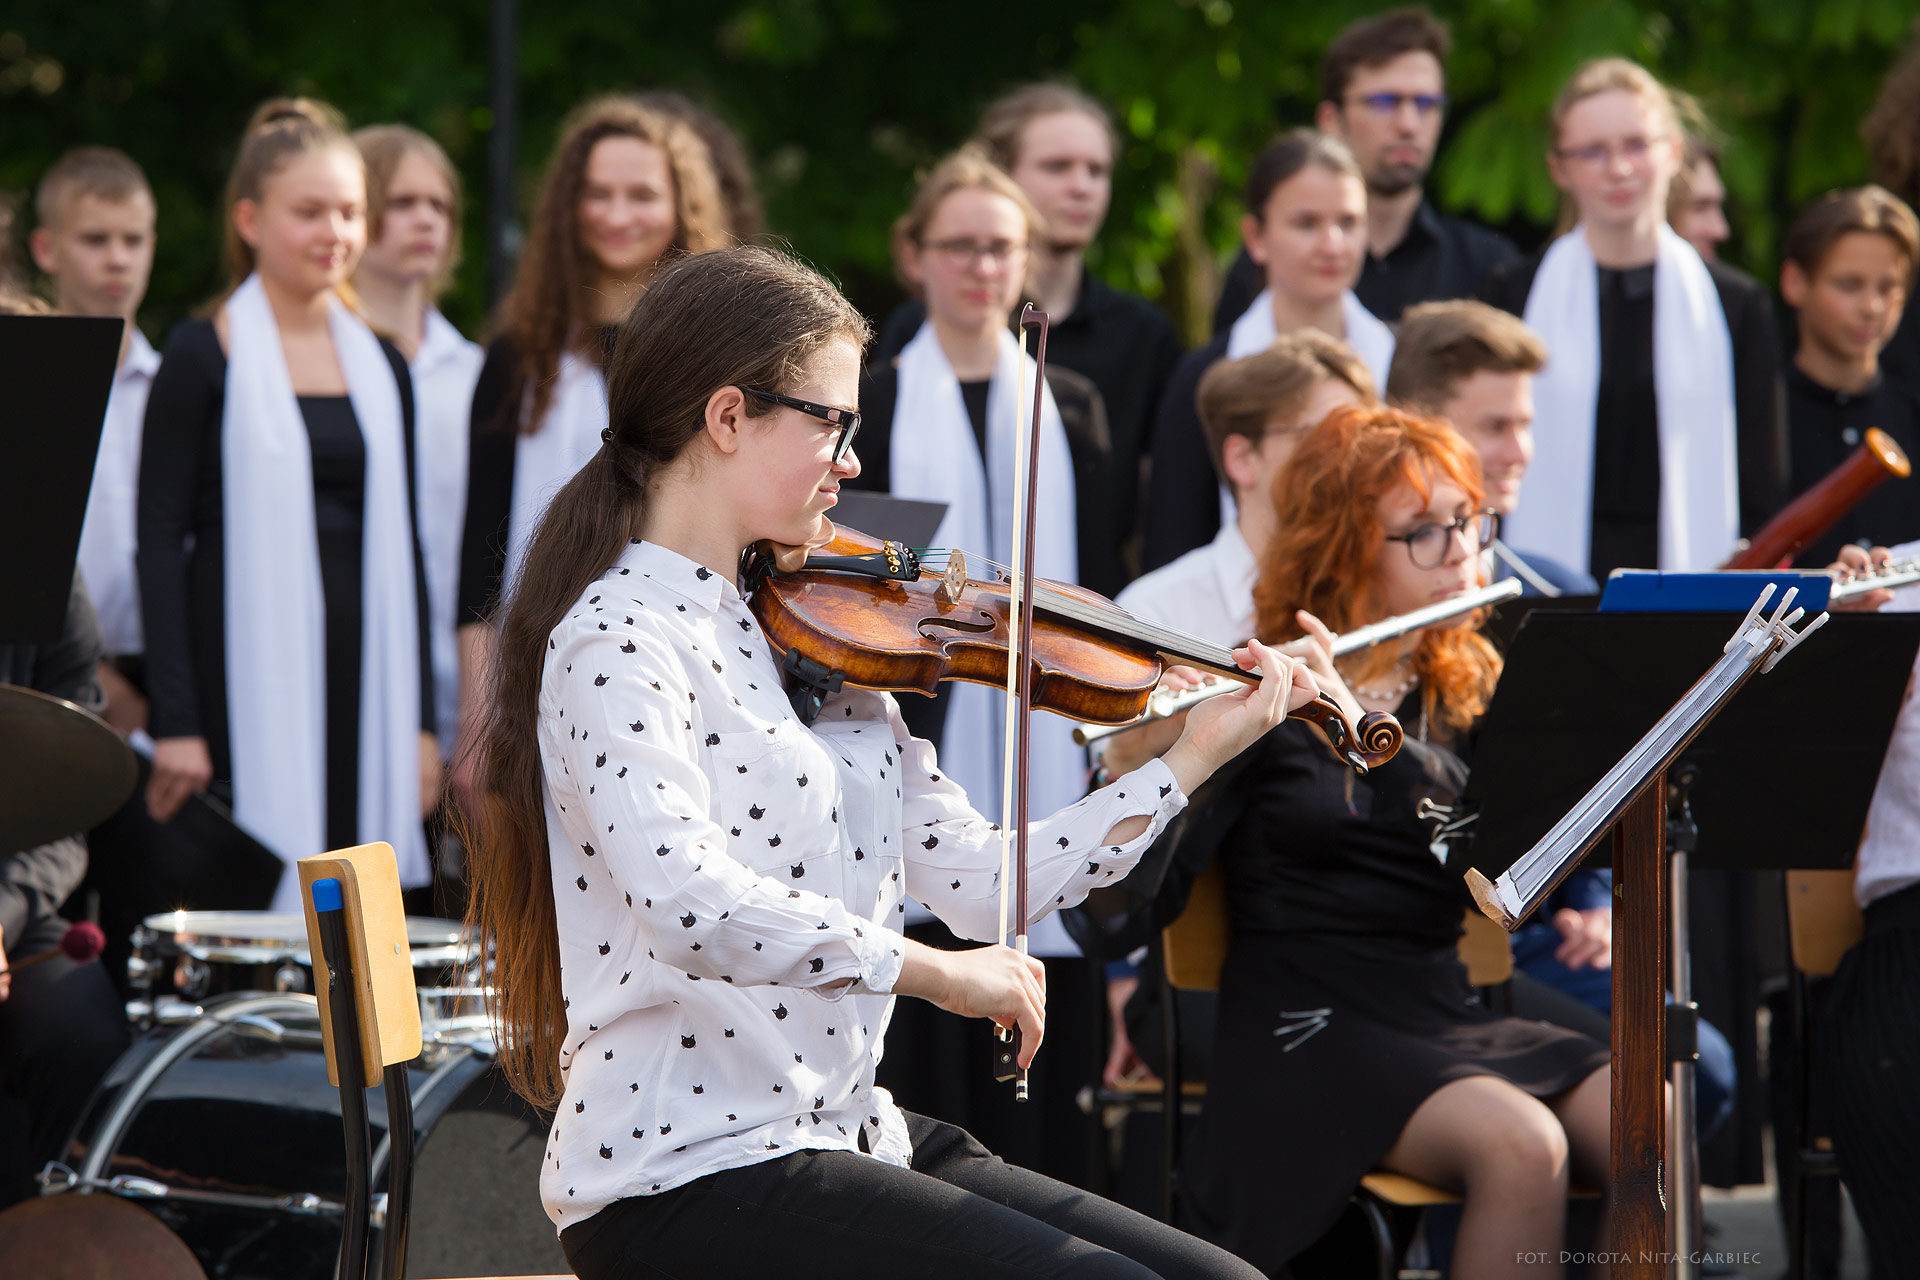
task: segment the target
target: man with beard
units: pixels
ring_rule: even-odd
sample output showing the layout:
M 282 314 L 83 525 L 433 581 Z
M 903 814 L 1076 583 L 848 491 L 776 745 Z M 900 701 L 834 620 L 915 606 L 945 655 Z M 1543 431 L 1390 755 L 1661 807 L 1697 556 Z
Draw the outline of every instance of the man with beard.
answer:
M 1444 60 L 1451 46 L 1446 26 L 1424 9 L 1400 9 L 1354 23 L 1338 34 L 1323 56 L 1317 127 L 1348 144 L 1362 168 L 1367 187 L 1368 255 L 1354 293 L 1372 314 L 1391 323 L 1416 303 L 1471 296 L 1489 269 L 1518 255 L 1507 239 L 1474 223 L 1441 214 L 1425 199 L 1423 185 L 1433 162 L 1446 108 Z M 1229 270 L 1215 314 L 1216 333 L 1242 314 L 1263 286 L 1261 273 L 1243 250 Z

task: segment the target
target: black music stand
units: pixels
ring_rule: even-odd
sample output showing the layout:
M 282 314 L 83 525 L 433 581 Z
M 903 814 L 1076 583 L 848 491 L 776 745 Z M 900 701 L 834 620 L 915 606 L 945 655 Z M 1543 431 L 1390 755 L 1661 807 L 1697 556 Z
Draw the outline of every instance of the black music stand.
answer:
M 1709 838 L 1702 846 L 1706 866 L 1734 869 L 1850 867 L 1920 638 L 1920 615 L 1836 615 L 1773 672 L 1753 678 L 1681 753 L 1667 780 L 1691 776 L 1683 802 Z M 1468 864 L 1492 880 L 1528 852 L 1719 658 L 1735 619 L 1729 614 L 1628 614 L 1534 610 L 1507 645 L 1507 666 L 1480 731 L 1464 806 L 1478 814 L 1466 858 L 1449 857 L 1462 872 Z M 1667 785 L 1655 785 L 1620 816 L 1612 844 L 1615 878 L 1615 1179 L 1638 1204 L 1618 1204 L 1619 1250 L 1649 1254 L 1649 1274 L 1666 1275 L 1664 1128 L 1657 1120 L 1668 1037 L 1660 1011 L 1668 957 L 1669 882 L 1654 857 L 1667 848 Z M 1672 1031 L 1689 1071 L 1691 1022 L 1684 962 L 1675 964 L 1682 1013 Z M 1679 1191 L 1688 1207 L 1696 1197 L 1691 1161 Z M 1683 1253 L 1694 1244 L 1682 1231 Z
M 0 643 L 48 644 L 58 639 L 66 611 L 87 499 L 123 331 L 118 319 L 44 316 L 0 316 L 0 385 L 6 392 L 0 411 L 0 535 Z

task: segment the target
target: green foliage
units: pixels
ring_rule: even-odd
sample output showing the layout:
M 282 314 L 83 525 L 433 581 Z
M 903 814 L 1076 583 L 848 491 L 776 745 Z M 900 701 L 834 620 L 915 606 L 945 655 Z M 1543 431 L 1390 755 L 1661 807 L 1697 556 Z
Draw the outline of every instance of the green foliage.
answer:
M 932 4 L 887 0 L 712 0 L 702 5 L 616 0 L 537 5 L 520 3 L 520 210 L 523 214 L 561 117 L 587 95 L 629 87 L 674 87 L 709 103 L 740 130 L 757 160 L 772 231 L 837 276 L 868 311 L 883 312 L 894 300 L 886 237 L 919 169 L 965 137 L 983 101 L 1016 82 L 1065 73 L 1115 106 L 1126 144 L 1117 168 L 1114 210 L 1094 263 L 1111 282 L 1164 299 L 1191 337 L 1203 331 L 1209 272 L 1234 246 L 1245 162 L 1280 127 L 1312 121 L 1321 49 L 1345 23 L 1384 7 L 1380 0 L 1328 0 L 1312 7 L 1239 0 L 1064 0 L 1051 4 Z M 433 133 L 461 166 L 470 195 L 486 190 L 488 0 L 446 0 L 428 7 L 344 0 L 322 5 L 255 4 L 240 0 L 10 0 L 0 25 L 0 190 L 24 195 L 60 150 L 87 141 L 122 146 L 148 167 L 161 205 L 161 244 L 145 320 L 158 333 L 219 287 L 220 193 L 240 122 L 259 100 L 277 92 L 306 91 L 336 102 L 357 124 L 402 119 Z M 1444 0 L 1433 7 L 1453 24 L 1452 111 L 1432 191 L 1439 202 L 1539 242 L 1558 206 L 1543 164 L 1548 106 L 1569 73 L 1589 56 L 1624 53 L 1699 96 L 1725 134 L 1733 259 L 1766 276 L 1783 223 L 1812 194 L 1868 176 L 1857 128 L 1920 0 L 1499 0 Z M 470 253 L 446 309 L 470 332 L 484 324 L 483 211 L 469 198 L 464 229 Z

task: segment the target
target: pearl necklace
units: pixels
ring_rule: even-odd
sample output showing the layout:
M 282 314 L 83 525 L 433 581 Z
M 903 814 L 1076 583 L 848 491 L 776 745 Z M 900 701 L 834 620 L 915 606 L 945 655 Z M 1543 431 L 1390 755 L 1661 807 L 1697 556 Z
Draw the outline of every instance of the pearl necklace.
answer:
M 1397 685 L 1388 689 L 1363 686 L 1349 680 L 1348 687 L 1356 696 L 1363 697 L 1371 701 L 1384 703 L 1390 706 L 1395 705 L 1412 689 L 1419 679 L 1418 670 L 1413 670 Z

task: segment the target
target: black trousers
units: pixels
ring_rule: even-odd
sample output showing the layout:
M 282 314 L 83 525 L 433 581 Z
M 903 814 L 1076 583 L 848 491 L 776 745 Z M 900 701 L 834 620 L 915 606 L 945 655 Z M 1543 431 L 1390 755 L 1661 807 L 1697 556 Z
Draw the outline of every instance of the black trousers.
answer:
M 1914 886 L 1867 906 L 1865 938 L 1844 957 L 1834 976 L 1817 1033 L 1814 1081 L 1825 1106 L 1838 1161 L 1866 1237 L 1874 1277 L 1906 1275 L 1920 1254 L 1920 1169 L 1914 1155 L 1920 1148 L 1920 886 Z
M 0 1208 L 33 1194 L 32 1176 L 45 1162 L 57 1158 L 95 1085 L 128 1044 L 124 1007 L 99 961 L 77 964 L 62 955 L 13 976 L 10 998 L 0 1004 Z M 8 938 L 8 955 L 15 962 L 58 947 L 68 922 L 55 916 L 31 924 L 18 939 Z
M 707 1176 L 665 1193 L 621 1200 L 561 1233 L 568 1261 L 581 1280 L 757 1280 L 776 1275 L 786 1280 L 911 1277 L 915 1280 L 1012 1280 L 1035 1277 L 1260 1280 L 1258 1269 L 1211 1245 L 1093 1195 L 1004 1162 L 955 1126 L 907 1112 L 913 1155 L 911 1169 L 901 1169 L 851 1151 L 807 1151 Z

